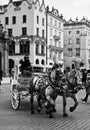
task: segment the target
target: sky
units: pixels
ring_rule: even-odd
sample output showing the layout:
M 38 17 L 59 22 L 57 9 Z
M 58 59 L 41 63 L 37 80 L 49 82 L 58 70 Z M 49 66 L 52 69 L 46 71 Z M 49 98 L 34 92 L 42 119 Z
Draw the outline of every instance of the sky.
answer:
M 80 21 L 83 17 L 84 17 L 88 19 L 89 21 L 90 19 L 90 0 L 43 0 L 45 1 L 45 5 L 49 5 L 50 6 L 50 10 L 52 6 L 60 11 L 58 12 L 63 15 L 66 20 L 70 20 L 68 19 L 72 18 L 72 20 L 75 20 L 77 16 Z M 9 0 L 0 0 L 0 5 L 7 4 L 8 4 Z M 42 0 L 39 1 L 42 2 Z M 13 0 L 15 1 L 17 0 Z

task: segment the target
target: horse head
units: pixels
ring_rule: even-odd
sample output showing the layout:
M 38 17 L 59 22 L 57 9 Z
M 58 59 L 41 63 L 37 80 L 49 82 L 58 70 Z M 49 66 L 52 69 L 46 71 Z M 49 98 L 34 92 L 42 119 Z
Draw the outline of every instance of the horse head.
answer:
M 52 83 L 55 83 L 55 81 L 60 80 L 62 76 L 62 71 L 60 67 L 58 66 L 54 67 L 53 67 L 49 74 L 49 78 Z
M 82 86 L 82 74 L 79 69 L 73 69 L 68 73 L 67 77 L 70 88 L 70 89 L 79 88 Z

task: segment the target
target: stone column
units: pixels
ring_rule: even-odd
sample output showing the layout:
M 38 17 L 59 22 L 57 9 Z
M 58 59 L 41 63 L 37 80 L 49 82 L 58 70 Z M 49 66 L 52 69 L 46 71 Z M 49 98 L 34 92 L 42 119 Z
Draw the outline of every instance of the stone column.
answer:
M 5 44 L 5 53 L 4 51 L 5 55 L 5 59 L 4 57 L 5 61 L 5 76 L 8 77 L 9 75 L 9 65 L 8 54 L 8 50 L 7 41 Z

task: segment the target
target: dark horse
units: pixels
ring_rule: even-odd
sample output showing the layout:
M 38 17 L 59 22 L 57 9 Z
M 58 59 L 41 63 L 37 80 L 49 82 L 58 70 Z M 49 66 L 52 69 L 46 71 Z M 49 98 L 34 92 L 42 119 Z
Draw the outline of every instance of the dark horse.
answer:
M 77 94 L 78 90 L 80 90 L 82 85 L 81 78 L 82 80 L 82 76 L 80 71 L 78 70 L 80 69 L 74 69 L 67 73 L 66 75 L 61 72 L 60 68 L 56 67 L 58 68 L 56 68 L 52 71 L 50 72 L 50 76 L 49 76 L 52 83 L 56 89 L 57 91 L 57 96 L 62 96 L 63 98 L 63 115 L 64 117 L 68 116 L 66 112 L 67 98 L 70 97 L 73 99 L 75 104 L 73 105 L 75 106 L 70 107 L 70 112 L 73 112 L 76 108 L 78 106 L 78 102 L 76 94 Z
M 48 114 L 51 119 L 53 117 L 52 112 L 54 112 L 55 102 L 53 95 L 54 95 L 55 91 L 55 89 L 49 81 L 48 76 L 46 75 L 40 76 L 36 76 L 34 75 L 32 79 L 32 81 L 30 85 L 31 86 L 32 86 L 30 90 L 31 96 L 31 101 L 30 99 L 31 103 L 31 113 L 34 113 L 33 99 L 34 95 L 37 95 L 37 99 L 38 107 L 37 109 L 39 113 L 41 110 L 41 104 L 43 103 L 46 109 L 46 114 Z

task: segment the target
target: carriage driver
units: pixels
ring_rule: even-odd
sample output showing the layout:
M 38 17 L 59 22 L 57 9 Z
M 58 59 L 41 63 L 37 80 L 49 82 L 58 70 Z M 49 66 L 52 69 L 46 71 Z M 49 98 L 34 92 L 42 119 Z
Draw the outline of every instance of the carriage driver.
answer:
M 21 61 L 21 63 L 20 70 L 23 76 L 31 76 L 33 71 L 33 69 L 31 65 L 31 63 L 29 59 L 29 56 L 27 55 L 24 56 L 24 61 Z

